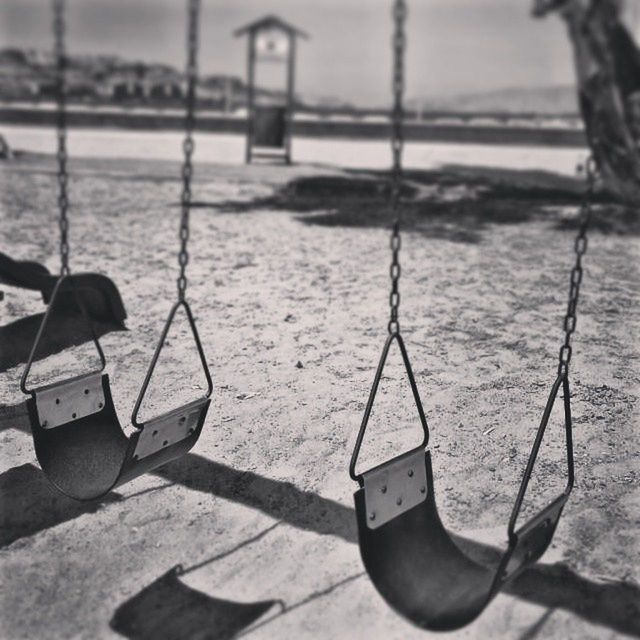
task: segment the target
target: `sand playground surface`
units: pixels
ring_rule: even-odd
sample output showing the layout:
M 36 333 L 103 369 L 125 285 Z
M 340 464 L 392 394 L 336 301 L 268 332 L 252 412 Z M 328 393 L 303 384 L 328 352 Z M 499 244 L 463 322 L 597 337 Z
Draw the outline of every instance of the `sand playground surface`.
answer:
M 432 637 L 399 618 L 376 593 L 360 561 L 348 463 L 386 333 L 389 249 L 385 178 L 376 170 L 304 163 L 290 167 L 202 163 L 196 170 L 189 251 L 188 294 L 214 380 L 212 403 L 200 441 L 189 455 L 117 489 L 98 503 L 75 503 L 50 488 L 38 467 L 18 385 L 22 366 L 14 363 L 0 375 L 1 598 L 0 638 L 329 638 L 394 640 Z M 569 283 L 581 182 L 560 171 L 450 163 L 407 172 L 407 204 L 402 259 L 400 322 L 430 427 L 436 498 L 443 520 L 464 547 L 489 556 L 504 545 L 510 510 L 554 376 Z M 599 202 L 589 240 L 571 373 L 576 483 L 550 550 L 501 594 L 475 622 L 447 638 L 594 639 L 640 637 L 640 404 L 640 224 L 638 216 L 605 202 Z M 126 331 L 104 330 L 102 341 L 119 418 L 125 427 L 162 325 L 175 296 L 179 183 L 177 162 L 82 158 L 71 162 L 71 269 L 105 273 L 117 284 L 127 310 Z M 0 166 L 0 250 L 17 259 L 39 260 L 55 273 L 58 267 L 55 179 L 53 157 L 27 153 Z M 419 443 L 419 426 L 397 353 L 392 354 L 374 410 L 361 464 L 366 467 Z M 183 317 L 171 331 L 143 415 L 149 416 L 201 395 L 204 384 Z M 562 423 L 558 412 L 544 440 L 526 503 L 526 515 L 558 495 L 566 480 Z M 32 332 L 45 308 L 38 293 L 5 286 L 0 323 L 4 336 L 15 336 L 19 319 L 36 317 L 24 330 Z M 35 363 L 34 384 L 74 375 L 96 364 L 89 343 L 63 350 Z M 20 363 L 27 359 L 20 342 L 2 343 Z

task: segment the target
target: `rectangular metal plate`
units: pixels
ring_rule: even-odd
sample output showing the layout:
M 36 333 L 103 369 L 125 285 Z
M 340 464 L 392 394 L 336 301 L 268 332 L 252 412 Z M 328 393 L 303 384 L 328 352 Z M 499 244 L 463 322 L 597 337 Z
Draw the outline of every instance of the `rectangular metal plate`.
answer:
M 39 421 L 43 429 L 50 429 L 74 421 L 99 412 L 103 408 L 105 400 L 102 383 L 102 372 L 96 372 L 36 389 L 34 393 Z
M 568 494 L 563 494 L 516 531 L 517 543 L 508 561 L 504 577 L 509 579 L 517 572 L 533 560 L 537 559 L 544 551 L 552 536 L 563 508 L 568 498 Z
M 184 406 L 151 419 L 144 423 L 137 442 L 133 457 L 138 460 L 153 454 L 162 449 L 183 440 L 196 430 L 201 412 L 208 401 L 207 397 L 194 401 Z
M 368 528 L 375 529 L 381 526 L 424 501 L 427 494 L 427 486 L 424 448 L 406 453 L 363 474 L 365 502 Z

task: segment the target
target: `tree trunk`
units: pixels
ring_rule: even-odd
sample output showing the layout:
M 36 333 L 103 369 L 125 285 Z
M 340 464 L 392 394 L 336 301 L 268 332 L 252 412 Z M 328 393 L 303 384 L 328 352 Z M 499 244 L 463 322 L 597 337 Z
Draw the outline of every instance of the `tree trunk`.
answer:
M 540 16 L 552 11 L 560 12 L 566 23 L 573 48 L 577 80 L 579 102 L 589 145 L 600 170 L 605 188 L 624 201 L 636 205 L 640 204 L 640 51 L 621 19 L 620 0 L 534 0 L 534 15 Z

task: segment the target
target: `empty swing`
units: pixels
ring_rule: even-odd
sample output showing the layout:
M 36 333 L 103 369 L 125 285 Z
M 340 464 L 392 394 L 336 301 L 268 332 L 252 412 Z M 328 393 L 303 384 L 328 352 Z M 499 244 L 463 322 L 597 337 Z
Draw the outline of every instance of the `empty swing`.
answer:
M 400 206 L 403 98 L 404 71 L 403 67 L 406 9 L 405 0 L 394 0 L 394 97 L 392 139 L 393 158 L 391 208 L 395 218 L 391 238 L 392 255 L 389 334 L 384 346 L 352 455 L 349 472 L 352 479 L 358 482 L 360 488 L 354 493 L 361 557 L 374 586 L 392 608 L 416 625 L 429 630 L 451 630 L 464 626 L 476 618 L 503 587 L 526 567 L 539 559 L 549 546 L 564 506 L 573 487 L 574 471 L 569 380 L 569 365 L 572 353 L 571 338 L 576 326 L 576 311 L 582 277 L 581 259 L 587 248 L 587 231 L 591 210 L 590 199 L 593 191 L 596 169 L 591 158 L 586 165 L 588 187 L 581 211 L 582 218 L 575 244 L 576 263 L 571 272 L 569 300 L 564 323 L 565 338 L 560 351 L 557 375 L 550 392 L 508 523 L 508 546 L 494 567 L 483 566 L 461 551 L 441 522 L 436 505 L 430 453 L 426 448 L 429 441 L 429 430 L 402 336 L 398 319 L 399 295 Z M 361 473 L 356 471 L 356 464 L 389 350 L 394 340 L 398 344 L 414 398 L 424 436 L 421 446 Z M 516 523 L 553 405 L 561 388 L 563 395 L 568 480 L 564 491 L 545 508 L 516 530 Z
M 65 156 L 66 130 L 64 115 L 65 75 L 64 21 L 64 0 L 54 0 L 55 53 L 57 62 L 59 163 L 61 250 L 61 271 L 20 381 L 22 391 L 31 396 L 26 402 L 37 458 L 48 479 L 61 491 L 74 499 L 85 500 L 101 497 L 117 486 L 188 452 L 199 438 L 209 406 L 213 385 L 192 312 L 186 298 L 187 241 L 189 234 L 194 118 L 197 69 L 197 39 L 199 0 L 188 0 L 188 43 L 187 86 L 184 151 L 182 173 L 183 185 L 181 203 L 178 298 L 169 313 L 133 410 L 132 423 L 137 429 L 129 438 L 121 428 L 113 402 L 108 375 L 103 373 L 106 363 L 104 354 L 71 274 L 68 261 L 66 167 L 60 158 Z M 31 389 L 27 387 L 28 375 L 59 293 L 71 289 L 89 329 L 101 363 L 99 370 L 51 384 Z M 137 416 L 174 316 L 181 306 L 185 311 L 208 385 L 207 391 L 203 397 L 143 422 L 139 421 Z

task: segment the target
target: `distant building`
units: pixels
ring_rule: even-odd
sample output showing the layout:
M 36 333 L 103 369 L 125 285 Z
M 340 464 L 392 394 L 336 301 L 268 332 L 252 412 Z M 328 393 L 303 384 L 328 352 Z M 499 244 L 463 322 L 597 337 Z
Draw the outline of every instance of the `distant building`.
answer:
M 184 98 L 186 88 L 182 77 L 176 72 L 170 69 L 162 68 L 158 69 L 154 68 L 148 69 L 137 64 L 129 68 L 123 68 L 111 73 L 97 81 L 97 94 L 103 98 L 119 102 L 130 100 L 137 100 L 159 102 L 180 100 Z
M 23 81 L 23 97 L 27 97 L 37 100 L 52 100 L 57 97 L 58 87 L 55 78 L 32 78 Z M 90 101 L 96 98 L 96 92 L 94 84 L 81 78 L 69 78 L 66 84 L 66 94 L 67 98 L 83 101 Z
M 129 62 L 115 56 L 74 55 L 70 57 L 66 73 L 67 95 L 71 102 L 90 103 L 139 104 L 154 106 L 176 106 L 184 101 L 187 89 L 186 79 L 183 73 L 167 65 Z M 0 48 L 0 99 L 11 101 L 54 101 L 57 94 L 55 60 L 52 51 L 23 50 L 15 48 Z M 198 108 L 218 110 L 233 113 L 247 106 L 248 100 L 247 86 L 240 78 L 228 75 L 200 76 L 197 87 Z M 286 98 L 285 92 L 255 88 L 254 96 L 266 105 L 282 103 Z M 301 105 L 296 99 L 296 106 L 300 109 Z

